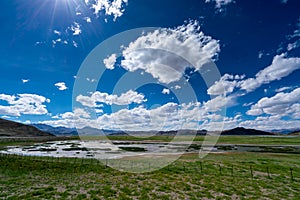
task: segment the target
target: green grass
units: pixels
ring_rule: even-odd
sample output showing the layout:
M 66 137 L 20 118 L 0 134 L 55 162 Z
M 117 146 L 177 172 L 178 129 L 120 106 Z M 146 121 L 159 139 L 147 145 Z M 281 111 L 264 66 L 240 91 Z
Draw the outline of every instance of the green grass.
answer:
M 258 145 L 256 144 L 267 145 L 300 145 L 300 136 L 291 137 L 282 135 L 284 136 L 269 137 L 271 136 L 220 136 L 217 143 L 220 144 L 253 144 Z M 147 141 L 159 141 L 168 142 L 173 140 L 174 141 L 190 141 L 192 140 L 198 142 L 202 142 L 206 139 L 209 141 L 217 139 L 213 136 L 206 138 L 204 137 L 206 136 L 195 136 L 193 140 L 191 136 L 177 136 L 175 140 L 172 136 L 151 136 L 153 137 L 146 138 Z M 110 140 L 119 140 L 140 141 L 146 141 L 144 140 L 146 139 L 141 137 L 127 136 L 108 136 L 109 141 Z M 89 137 L 82 137 L 82 139 L 105 139 L 105 137 L 103 136 L 93 138 Z
M 87 199 L 199 199 L 203 198 L 218 199 L 260 199 L 264 198 L 275 199 L 297 199 L 300 195 L 299 180 L 300 182 L 300 157 L 292 154 L 279 154 L 233 153 L 231 154 L 211 154 L 199 161 L 198 155 L 194 154 L 185 155 L 177 161 L 166 167 L 157 171 L 141 174 L 137 174 L 121 172 L 106 166 L 97 160 L 91 159 L 85 159 L 38 157 L 0 156 L 0 199 Z M 290 171 L 291 166 L 293 170 L 294 181 L 291 180 Z M 121 165 L 129 162 L 126 160 L 121 160 Z M 253 178 L 251 174 L 252 167 Z
M 278 153 L 266 153 L 245 152 L 241 153 L 212 153 L 200 160 L 197 153 L 184 155 L 177 161 L 157 171 L 145 173 L 132 173 L 122 172 L 106 166 L 106 163 L 93 159 L 39 157 L 30 157 L 10 155 L 0 155 L 0 199 L 196 199 L 297 199 L 300 195 L 300 160 L 298 154 Z M 300 137 L 259 137 L 237 136 L 224 136 L 219 139 L 218 144 L 248 144 L 271 145 L 299 145 Z M 108 160 L 107 165 L 112 166 L 118 166 L 125 170 L 134 166 L 132 160 L 124 159 L 120 160 Z M 26 141 L 0 143 L 0 147 L 4 148 L 9 145 L 28 145 L 34 143 Z M 155 136 L 152 141 L 166 141 L 171 138 L 164 136 Z M 132 140 L 132 138 L 121 136 L 114 136 L 110 139 L 119 140 Z M 195 141 L 203 142 L 204 136 L 195 137 Z M 190 139 L 182 136 L 183 140 Z M 140 137 L 134 140 L 142 140 Z M 292 168 L 293 181 L 291 175 Z M 144 164 L 148 165 L 146 160 Z

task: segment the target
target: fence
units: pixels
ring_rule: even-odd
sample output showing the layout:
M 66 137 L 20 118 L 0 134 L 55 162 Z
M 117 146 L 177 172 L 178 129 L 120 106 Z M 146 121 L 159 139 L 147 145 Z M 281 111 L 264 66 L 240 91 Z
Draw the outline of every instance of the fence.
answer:
M 237 178 L 239 177 L 252 179 L 252 180 L 264 178 L 272 179 L 273 178 L 284 178 L 294 182 L 300 180 L 300 172 L 298 168 L 287 166 L 283 167 L 278 165 L 259 164 L 249 163 L 248 164 L 235 162 L 235 163 L 218 162 L 211 160 L 204 160 L 190 161 L 178 160 L 162 167 L 158 170 L 164 170 L 170 173 L 200 173 L 204 175 L 213 175 L 221 177 L 230 177 Z M 112 168 L 127 172 L 128 171 L 133 171 L 138 172 L 137 168 L 141 168 L 145 171 L 151 171 L 153 163 L 160 164 L 149 159 L 137 162 L 135 160 L 111 159 L 100 160 L 92 158 L 75 158 L 61 157 L 33 156 L 14 154 L 8 154 L 0 153 L 0 159 L 8 159 L 11 161 L 17 160 L 36 161 L 51 163 L 67 163 L 74 167 L 74 171 L 78 167 L 86 167 L 91 166 L 106 169 Z M 51 165 L 49 165 L 50 169 Z

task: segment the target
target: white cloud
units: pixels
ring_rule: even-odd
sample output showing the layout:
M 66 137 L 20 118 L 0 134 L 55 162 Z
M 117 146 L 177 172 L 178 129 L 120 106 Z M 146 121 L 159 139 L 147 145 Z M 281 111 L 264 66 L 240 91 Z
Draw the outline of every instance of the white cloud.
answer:
M 233 92 L 235 88 L 239 88 L 247 92 L 251 92 L 260 87 L 261 85 L 269 83 L 276 80 L 280 80 L 285 77 L 289 75 L 296 70 L 300 69 L 300 58 L 298 57 L 286 58 L 284 53 L 280 55 L 276 55 L 273 59 L 272 64 L 257 73 L 254 78 L 250 78 L 244 79 L 246 75 L 240 75 L 242 76 L 237 75 L 233 76 L 233 75 L 226 74 L 221 77 L 219 81 L 217 81 L 207 90 L 208 94 L 213 95 L 229 94 Z
M 170 94 L 170 90 L 166 88 L 165 87 L 162 91 L 162 94 Z
M 263 130 L 267 130 L 265 131 L 271 130 L 278 129 L 276 130 L 285 129 L 298 129 L 300 126 L 300 120 L 283 120 L 279 118 L 281 117 L 275 116 L 269 116 L 265 117 L 257 117 L 256 119 L 252 120 L 248 120 L 240 122 L 239 126 L 241 126 L 247 128 L 251 128 L 255 127 L 256 129 Z
M 236 75 L 235 76 L 233 75 L 226 74 L 222 76 L 219 81 L 216 81 L 209 89 L 208 87 L 207 93 L 210 95 L 217 95 L 228 94 L 232 93 L 234 89 L 240 86 L 240 80 L 245 78 L 245 75 L 240 75 L 242 76 Z
M 149 110 L 141 106 L 130 109 L 122 109 L 110 114 L 104 114 L 95 119 L 80 117 L 74 119 L 72 114 L 68 112 L 63 114 L 64 118 L 60 118 L 59 120 L 48 121 L 42 122 L 50 125 L 71 127 L 76 125 L 77 128 L 81 128 L 88 126 L 100 129 L 127 130 L 141 131 L 153 130 L 157 131 L 164 130 L 171 130 L 190 129 L 195 130 L 204 128 L 212 130 L 218 130 L 222 129 L 224 123 L 226 127 L 236 127 L 241 120 L 239 115 L 233 118 L 223 117 L 217 114 L 209 113 L 205 110 L 203 105 L 198 102 L 185 104 L 178 104 L 170 102 L 166 104 Z
M 287 37 L 289 44 L 288 42 L 286 49 L 288 50 L 286 51 L 291 51 L 299 48 L 300 46 L 300 17 L 299 17 L 296 24 L 295 29 L 291 35 L 290 33 Z
M 105 13 L 105 15 L 112 16 L 115 18 L 112 20 L 116 21 L 117 18 L 122 16 L 125 10 L 124 7 L 128 2 L 128 0 L 96 0 L 91 3 L 91 1 L 87 0 L 85 2 L 87 5 L 91 5 L 92 9 L 94 9 L 94 15 L 95 13 L 98 17 L 100 14 L 100 12 L 104 11 Z
M 0 100 L 6 101 L 8 105 L 4 106 L 0 105 L 0 114 L 3 115 L 16 116 L 20 116 L 23 114 L 34 115 L 38 115 L 47 114 L 48 112 L 44 103 L 50 103 L 50 99 L 48 99 L 42 96 L 34 94 L 24 94 L 12 95 L 0 94 Z
M 298 48 L 300 45 L 300 40 L 296 41 L 292 43 L 289 43 L 287 47 L 287 51 L 291 51 Z
M 98 81 L 96 79 L 90 78 L 86 78 L 86 80 L 92 83 Z
M 255 102 L 251 102 L 249 103 L 245 103 L 241 106 L 246 107 L 253 105 L 254 103 Z
M 52 31 L 55 32 L 53 33 L 59 36 L 61 35 L 61 32 L 57 30 Z
M 288 1 L 289 0 L 281 0 L 281 3 L 286 4 Z
M 175 85 L 174 89 L 175 87 L 175 90 L 181 89 L 181 86 L 179 85 Z
M 209 63 L 211 60 L 216 58 L 220 49 L 218 41 L 209 36 L 205 36 L 203 32 L 200 31 L 200 27 L 198 21 L 191 21 L 186 24 L 173 29 L 167 28 L 156 30 L 141 36 L 127 47 L 123 50 L 122 54 L 124 58 L 121 62 L 121 66 L 125 69 L 131 72 L 140 69 L 150 74 L 161 82 L 164 83 L 169 83 L 177 81 L 182 77 L 187 67 L 191 67 L 191 64 L 197 71 L 205 64 Z M 188 60 L 191 63 L 187 63 Z
M 114 64 L 115 64 L 117 60 L 117 55 L 115 54 L 113 54 L 109 56 L 103 60 L 103 64 L 104 63 L 106 68 L 111 70 L 114 69 Z
M 252 105 L 250 110 L 246 112 L 248 115 L 252 115 L 256 116 L 264 114 L 283 117 L 281 116 L 300 116 L 300 88 L 297 88 L 292 91 L 288 93 L 285 93 L 281 92 L 272 97 L 265 97 L 259 100 L 256 104 Z
M 205 3 L 215 2 L 216 6 L 215 7 L 219 9 L 223 6 L 227 5 L 234 2 L 234 0 L 205 0 Z
M 93 107 L 97 107 L 97 103 L 104 103 L 110 105 L 114 105 L 112 104 L 119 105 L 128 105 L 132 103 L 136 103 L 139 104 L 144 102 L 148 100 L 144 99 L 144 95 L 131 90 L 130 90 L 125 93 L 122 93 L 120 96 L 106 93 L 102 93 L 98 91 L 94 92 L 91 96 L 86 96 L 80 95 L 76 97 L 76 101 L 80 102 L 83 106 Z
M 278 92 L 276 93 L 281 92 L 292 89 L 292 87 L 282 87 L 275 90 L 275 92 Z
M 78 43 L 76 41 L 72 41 L 74 47 L 77 48 L 78 47 Z
M 64 82 L 59 82 L 54 84 L 58 89 L 62 91 L 68 89 L 68 88 Z
M 36 43 L 35 41 L 35 46 L 41 45 L 46 43 L 42 41 L 37 41 Z
M 92 22 L 90 17 L 84 17 L 84 19 L 87 23 L 91 23 Z
M 68 43 L 68 41 L 64 40 L 63 40 L 60 38 L 59 38 L 55 40 L 52 40 L 52 47 L 55 47 L 57 43 L 58 44 L 63 44 L 67 45 Z
M 300 58 L 296 57 L 290 58 L 286 58 L 284 53 L 280 55 L 277 55 L 274 57 L 271 65 L 262 70 L 257 73 L 255 78 L 251 78 L 241 82 L 241 88 L 247 91 L 248 92 L 252 91 L 264 84 L 270 83 L 271 81 L 278 80 L 282 79 L 282 78 L 287 76 L 290 74 L 294 71 L 300 68 Z
M 75 22 L 73 22 L 73 24 L 69 28 L 73 33 L 74 36 L 79 35 L 82 33 L 81 26 L 79 23 Z
M 203 108 L 209 112 L 216 112 L 222 110 L 223 108 L 232 106 L 236 104 L 236 96 L 232 95 L 225 98 L 224 96 L 218 96 L 208 101 L 203 103 Z
M 22 83 L 26 83 L 30 81 L 30 79 L 22 79 Z
M 102 129 L 127 130 L 134 130 L 136 131 L 141 130 L 145 131 L 146 130 L 164 130 L 185 129 L 189 128 L 193 129 L 197 129 L 199 123 L 199 119 L 201 119 L 201 112 L 199 111 L 200 105 L 199 103 L 195 103 L 185 104 L 179 105 L 175 103 L 168 103 L 154 109 L 148 110 L 142 106 L 136 107 L 132 109 L 122 109 L 116 112 L 109 114 L 105 114 L 100 116 L 96 119 L 91 119 L 80 117 L 75 119 L 71 117 L 75 116 L 71 112 L 63 113 L 64 118 L 58 119 L 60 120 L 46 121 L 42 122 L 50 125 L 61 126 L 74 127 L 75 123 L 77 128 L 82 128 L 88 126 L 95 128 Z
M 258 57 L 260 60 L 263 56 L 264 55 L 262 51 L 259 51 L 258 56 Z
M 91 117 L 89 113 L 83 109 L 81 108 L 77 108 L 73 110 L 75 111 L 73 112 L 66 112 L 62 114 L 59 115 L 59 118 L 64 119 L 69 119 L 73 120 L 74 119 L 85 118 L 89 118 Z

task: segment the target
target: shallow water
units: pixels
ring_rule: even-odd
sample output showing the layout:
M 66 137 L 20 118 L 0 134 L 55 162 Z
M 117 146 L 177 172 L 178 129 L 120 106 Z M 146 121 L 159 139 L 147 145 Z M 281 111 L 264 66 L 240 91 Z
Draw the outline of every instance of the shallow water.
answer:
M 0 153 L 5 153 L 22 155 L 31 156 L 42 156 L 65 157 L 90 158 L 105 159 L 109 159 L 120 158 L 128 156 L 138 156 L 150 154 L 163 153 L 163 154 L 170 153 L 178 153 L 184 149 L 186 145 L 173 145 L 158 143 L 141 143 L 135 144 L 131 142 L 122 141 L 122 142 L 99 141 L 88 141 L 75 140 L 71 141 L 54 141 L 42 143 L 37 143 L 33 145 L 27 146 L 11 146 L 7 147 L 7 149 L 0 151 Z
M 210 151 L 217 153 L 234 152 L 256 152 L 287 153 L 300 154 L 300 146 L 293 146 L 289 145 L 283 146 L 267 146 L 245 145 L 236 145 L 232 144 L 212 146 L 201 146 L 201 144 L 192 144 L 191 146 L 187 143 L 170 143 L 170 144 L 163 142 L 149 142 L 145 143 L 141 142 L 123 141 L 113 141 L 108 140 L 100 141 L 90 141 L 75 140 L 71 141 L 55 141 L 40 143 L 28 146 L 11 146 L 4 150 L 0 151 L 1 153 L 15 154 L 29 156 L 41 156 L 64 157 L 90 158 L 105 159 L 114 159 L 132 156 L 166 155 L 177 154 L 188 152 Z

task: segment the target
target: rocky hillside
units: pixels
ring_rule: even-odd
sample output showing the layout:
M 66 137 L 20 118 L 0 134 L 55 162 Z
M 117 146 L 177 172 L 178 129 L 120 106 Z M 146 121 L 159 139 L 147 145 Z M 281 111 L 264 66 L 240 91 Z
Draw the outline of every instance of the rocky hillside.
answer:
M 3 119 L 0 118 L 0 137 L 34 137 L 53 136 L 52 134 L 44 132 L 40 130 L 33 126 L 27 125 L 20 123 L 15 122 Z

